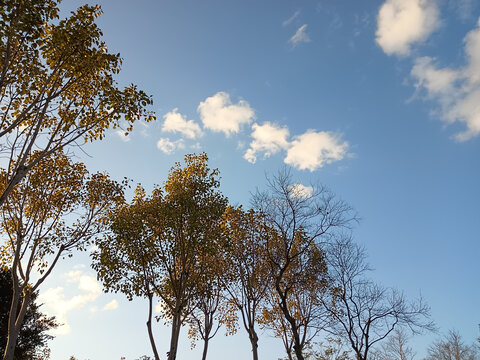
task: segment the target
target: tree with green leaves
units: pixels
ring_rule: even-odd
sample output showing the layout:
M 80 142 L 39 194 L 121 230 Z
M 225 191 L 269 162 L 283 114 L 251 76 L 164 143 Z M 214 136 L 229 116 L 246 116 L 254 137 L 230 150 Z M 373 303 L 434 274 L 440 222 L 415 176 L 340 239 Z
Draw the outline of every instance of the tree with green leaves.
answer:
M 54 317 L 48 317 L 40 312 L 40 306 L 37 302 L 38 292 L 32 293 L 31 300 L 26 312 L 22 326 L 19 333 L 14 359 L 17 360 L 43 359 L 45 354 L 49 351 L 46 343 L 54 337 L 46 332 L 59 326 Z M 0 353 L 4 352 L 7 341 L 8 329 L 8 321 L 11 301 L 12 299 L 12 279 L 9 269 L 0 269 Z
M 101 38 L 103 34 L 94 21 L 102 13 L 99 6 L 84 5 L 64 19 L 59 20 L 59 0 L 0 0 L 0 153 L 6 161 L 5 173 L 0 184 L 0 205 L 4 203 L 17 184 L 46 157 L 68 146 L 72 148 L 85 142 L 103 138 L 106 128 L 126 126 L 125 131 L 130 131 L 134 122 L 141 119 L 152 121 L 155 115 L 145 109 L 153 100 L 133 84 L 121 89 L 115 80 L 115 76 L 120 70 L 122 61 L 119 54 L 110 53 Z M 36 156 L 31 156 L 33 151 L 37 152 Z
M 105 225 L 104 218 L 109 210 L 115 203 L 123 201 L 123 185 L 110 180 L 105 174 L 98 173 L 89 175 L 83 164 L 73 162 L 59 150 L 47 157 L 42 157 L 38 164 L 12 190 L 0 209 L 0 232 L 2 241 L 0 245 L 0 266 L 10 269 L 13 293 L 8 318 L 8 339 L 3 358 L 5 360 L 12 360 L 20 331 L 33 296 L 61 259 L 72 256 L 73 250 L 85 250 L 93 238 L 103 231 Z M 8 175 L 7 171 L 0 170 L 0 179 L 4 180 Z M 31 161 L 42 154 L 35 152 L 26 160 Z
M 167 180 L 162 187 L 156 187 L 149 197 L 141 186 L 137 188 L 136 195 L 131 204 L 124 203 L 111 215 L 109 235 L 97 241 L 99 250 L 94 255 L 94 268 L 107 291 L 122 291 L 130 299 L 136 296 L 148 297 L 149 303 L 149 314 L 147 324 L 150 340 L 156 359 L 159 358 L 151 328 L 151 312 L 153 297 L 157 296 L 161 299 L 162 317 L 170 322 L 172 329 L 168 360 L 174 360 L 176 356 L 180 329 L 195 308 L 204 287 L 204 275 L 210 265 L 201 259 L 214 257 L 220 239 L 223 235 L 221 225 L 223 214 L 227 205 L 227 200 L 219 191 L 218 170 L 208 168 L 208 156 L 204 153 L 199 155 L 191 154 L 185 156 L 185 166 L 177 162 L 171 169 Z

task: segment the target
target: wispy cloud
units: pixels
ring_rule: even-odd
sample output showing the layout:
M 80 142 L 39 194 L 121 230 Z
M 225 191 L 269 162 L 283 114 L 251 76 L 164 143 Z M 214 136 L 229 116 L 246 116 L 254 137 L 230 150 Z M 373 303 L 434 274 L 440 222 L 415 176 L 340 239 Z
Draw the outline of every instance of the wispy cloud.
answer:
M 195 139 L 202 136 L 203 133 L 199 125 L 193 120 L 187 120 L 186 116 L 179 113 L 177 107 L 163 116 L 164 122 L 162 127 L 162 131 L 167 132 L 179 133 L 186 137 L 190 139 Z
M 244 155 L 244 158 L 251 163 L 255 163 L 259 152 L 263 153 L 264 157 L 268 157 L 276 153 L 282 149 L 287 149 L 289 145 L 287 138 L 289 135 L 289 131 L 287 127 L 282 127 L 272 123 L 267 122 L 262 125 L 254 124 L 252 127 L 253 131 L 251 135 L 253 139 L 251 142 L 249 147 Z
M 180 149 L 184 149 L 185 145 L 183 139 L 180 139 L 176 141 L 172 141 L 168 138 L 160 138 L 157 142 L 157 148 L 166 154 L 172 154 L 175 150 Z
M 298 10 L 294 12 L 289 18 L 282 22 L 282 26 L 285 26 L 283 27 L 290 25 L 294 20 L 298 18 L 301 12 L 302 11 Z
M 71 333 L 71 329 L 68 323 L 68 313 L 81 308 L 94 301 L 101 295 L 102 291 L 101 285 L 97 282 L 96 277 L 85 273 L 81 270 L 75 270 L 67 273 L 65 275 L 67 282 L 76 284 L 79 294 L 69 298 L 65 295 L 65 291 L 64 287 L 49 288 L 40 294 L 39 299 L 45 306 L 47 313 L 56 317 L 61 326 L 56 329 L 52 330 L 52 333 L 59 335 Z
M 122 130 L 118 129 L 117 131 L 116 129 L 116 134 L 118 135 L 123 142 L 129 142 L 131 140 L 128 133 Z
M 106 304 L 103 308 L 103 310 L 113 310 L 117 309 L 119 305 L 118 304 L 117 300 L 113 299 L 115 300 L 113 300 Z
M 234 133 L 238 133 L 243 125 L 251 123 L 255 117 L 255 113 L 247 101 L 241 100 L 236 104 L 232 104 L 229 93 L 223 92 L 219 92 L 214 95 L 209 97 L 199 104 L 198 109 L 204 128 L 208 129 L 215 132 L 223 132 L 228 137 Z
M 464 123 L 466 127 L 464 131 L 457 133 L 454 138 L 458 141 L 466 141 L 480 134 L 480 18 L 477 27 L 471 31 L 466 35 L 464 40 L 465 46 L 465 52 L 467 56 L 467 64 L 463 67 L 457 69 L 446 67 L 442 68 L 436 65 L 436 59 L 428 57 L 423 57 L 416 59 L 415 64 L 412 69 L 411 74 L 416 81 L 416 88 L 420 91 L 424 91 L 428 98 L 437 101 L 440 106 L 438 113 L 442 120 L 449 124 L 457 122 Z
M 439 27 L 441 22 L 436 0 L 387 0 L 380 8 L 377 19 L 376 42 L 387 55 L 406 55 L 410 54 L 412 44 L 425 41 L 431 33 Z
M 307 27 L 307 23 L 298 28 L 295 34 L 289 39 L 289 43 L 294 47 L 295 47 L 302 43 L 306 43 L 311 41 L 310 38 L 306 32 Z

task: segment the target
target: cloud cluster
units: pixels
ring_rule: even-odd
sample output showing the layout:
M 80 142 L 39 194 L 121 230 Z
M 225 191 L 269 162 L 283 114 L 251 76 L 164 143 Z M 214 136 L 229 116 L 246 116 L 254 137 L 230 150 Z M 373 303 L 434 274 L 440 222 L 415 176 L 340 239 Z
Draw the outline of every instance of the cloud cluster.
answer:
M 287 151 L 283 162 L 300 170 L 305 170 L 314 171 L 322 167 L 326 164 L 341 160 L 347 155 L 348 147 L 348 143 L 340 139 L 340 137 L 329 132 L 318 132 L 314 130 L 309 130 L 303 134 L 294 136 L 292 141 L 288 142 L 289 131 L 287 127 L 282 127 L 267 122 L 263 125 L 254 124 L 252 127 L 253 131 L 251 135 L 253 139 L 243 157 L 251 163 L 255 163 L 257 158 L 257 153 L 263 153 L 264 158 L 283 150 Z
M 253 123 L 250 128 L 252 131 L 250 135 L 252 139 L 243 157 L 251 163 L 256 163 L 258 155 L 267 158 L 281 151 L 285 152 L 284 162 L 298 169 L 313 171 L 329 163 L 343 159 L 347 153 L 348 147 L 347 142 L 342 141 L 339 136 L 328 132 L 318 132 L 314 130 L 309 130 L 303 134 L 295 136 L 289 141 L 290 132 L 287 126 L 283 126 L 270 122 L 264 122 L 263 124 Z M 239 133 L 243 128 L 251 124 L 255 118 L 255 112 L 247 101 L 241 100 L 235 104 L 231 101 L 229 93 L 219 92 L 199 103 L 198 110 L 203 125 L 203 129 L 193 120 L 189 120 L 175 108 L 163 116 L 164 120 L 162 131 L 177 133 L 188 139 L 196 139 L 204 135 L 204 129 L 216 132 L 220 132 L 229 137 L 233 134 Z M 171 154 L 178 149 L 184 149 L 186 145 L 184 137 L 174 141 L 167 137 L 158 139 L 157 145 L 158 149 L 167 154 Z
M 476 28 L 468 33 L 464 39 L 467 62 L 465 66 L 457 69 L 448 67 L 442 68 L 436 65 L 436 59 L 429 57 L 425 57 L 417 58 L 411 71 L 411 75 L 416 81 L 415 87 L 420 91 L 424 91 L 429 99 L 438 101 L 440 108 L 439 115 L 446 123 L 450 123 L 460 122 L 465 124 L 467 129 L 454 135 L 457 141 L 465 141 L 480 134 L 480 18 Z
M 413 44 L 425 41 L 431 33 L 440 26 L 440 20 L 439 11 L 435 0 L 386 0 L 384 4 L 380 8 L 377 19 L 378 25 L 376 33 L 376 41 L 386 54 L 391 55 L 408 55 Z
M 480 18 L 477 27 L 469 32 L 464 39 L 464 47 L 467 60 L 465 66 L 456 68 L 438 66 L 438 60 L 428 56 L 417 57 L 410 73 L 415 82 L 417 94 L 425 94 L 427 99 L 434 100 L 439 104 L 439 108 L 433 113 L 448 124 L 461 123 L 465 124 L 465 130 L 459 132 L 453 137 L 458 141 L 466 141 L 480 134 Z M 410 55 L 412 44 L 425 41 L 431 33 L 439 27 L 441 23 L 437 0 L 386 0 L 379 10 L 376 37 L 377 42 L 387 55 Z M 470 0 L 459 0 L 456 4 L 461 16 L 466 9 L 470 9 L 472 4 Z
M 102 292 L 101 284 L 99 284 L 94 276 L 84 273 L 80 270 L 74 270 L 65 274 L 67 282 L 75 284 L 80 294 L 74 296 L 70 298 L 66 296 L 63 287 L 50 288 L 41 293 L 39 297 L 40 302 L 44 304 L 48 313 L 55 316 L 62 325 L 51 331 L 57 335 L 61 335 L 70 333 L 71 329 L 68 323 L 68 313 L 74 310 L 84 307 L 85 305 L 94 301 L 99 297 Z

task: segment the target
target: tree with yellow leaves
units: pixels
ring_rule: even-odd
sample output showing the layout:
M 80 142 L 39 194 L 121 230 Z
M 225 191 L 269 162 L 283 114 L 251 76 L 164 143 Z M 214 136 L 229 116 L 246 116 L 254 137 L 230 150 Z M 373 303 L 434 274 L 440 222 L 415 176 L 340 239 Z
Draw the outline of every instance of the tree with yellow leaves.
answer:
M 248 335 L 252 350 L 253 360 L 258 360 L 258 336 L 256 327 L 271 282 L 271 276 L 267 260 L 266 244 L 270 235 L 270 230 L 264 216 L 252 210 L 244 211 L 241 206 L 236 208 L 229 206 L 225 213 L 224 230 L 229 241 L 229 246 L 225 246 L 226 270 L 223 277 L 231 304 L 240 312 L 241 322 Z
M 227 199 L 219 191 L 218 170 L 211 170 L 208 166 L 208 157 L 204 153 L 199 155 L 191 154 L 185 156 L 185 166 L 177 162 L 172 168 L 163 187 L 156 187 L 150 196 L 139 186 L 132 204 L 122 204 L 110 219 L 110 234 L 97 242 L 99 250 L 94 256 L 94 266 L 107 291 L 121 291 L 131 298 L 135 296 L 143 296 L 149 298 L 149 317 L 147 323 L 151 343 L 156 359 L 159 359 L 151 329 L 151 312 L 153 295 L 161 298 L 162 317 L 170 322 L 172 327 L 170 347 L 167 360 L 175 360 L 177 351 L 180 329 L 197 305 L 199 297 L 204 295 L 205 274 L 208 273 L 208 264 L 201 259 L 213 258 L 222 234 L 221 223 L 223 214 L 227 205 Z
M 49 155 L 69 145 L 77 146 L 84 142 L 103 138 L 106 128 L 126 125 L 126 131 L 130 131 L 134 122 L 141 119 L 149 121 L 154 119 L 154 115 L 145 109 L 153 100 L 133 85 L 120 89 L 114 77 L 120 70 L 122 61 L 119 54 L 111 54 L 101 39 L 102 33 L 94 21 L 101 13 L 100 7 L 84 5 L 65 19 L 58 21 L 58 0 L 1 0 L 0 5 L 0 154 L 6 159 L 4 175 L 0 184 L 0 206 L 6 199 L 23 177 Z M 38 152 L 31 156 L 34 150 Z
M 71 256 L 73 250 L 84 250 L 94 237 L 104 230 L 105 223 L 104 218 L 106 214 L 116 202 L 121 202 L 123 198 L 123 185 L 113 182 L 105 175 L 100 173 L 89 175 L 84 165 L 80 163 L 74 163 L 60 151 L 46 157 L 41 157 L 41 153 L 34 152 L 27 160 L 32 163 L 40 156 L 39 165 L 33 168 L 12 190 L 0 208 L 2 241 L 0 245 L 0 266 L 10 269 L 13 285 L 13 292 L 8 321 L 8 339 L 3 360 L 13 360 L 17 338 L 32 296 L 53 270 L 59 260 Z M 0 173 L 0 177 L 3 181 L 9 175 L 3 169 Z

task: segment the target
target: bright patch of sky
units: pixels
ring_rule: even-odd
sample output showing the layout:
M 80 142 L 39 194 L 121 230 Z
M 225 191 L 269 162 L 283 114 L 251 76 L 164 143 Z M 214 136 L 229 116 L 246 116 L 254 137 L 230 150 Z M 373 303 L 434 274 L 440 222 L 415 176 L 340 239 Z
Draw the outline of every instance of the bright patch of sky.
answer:
M 455 327 L 469 343 L 478 336 L 480 289 L 478 285 L 480 243 L 478 235 L 480 190 L 478 186 L 480 143 L 480 1 L 464 0 L 305 1 L 300 3 L 269 1 L 148 1 L 102 0 L 103 15 L 98 20 L 109 49 L 122 55 L 124 67 L 118 78 L 120 84 L 134 83 L 153 96 L 157 122 L 137 125 L 131 134 L 113 130 L 103 141 L 83 146 L 90 156 L 83 159 L 91 171 L 106 171 L 119 180 L 126 176 L 150 188 L 165 181 L 170 167 L 187 153 L 206 151 L 212 167 L 220 169 L 222 190 L 232 203 L 248 206 L 251 192 L 266 186 L 265 173 L 271 175 L 286 165 L 294 172 L 297 196 L 309 196 L 314 189 L 306 184 L 322 183 L 357 210 L 362 220 L 353 230 L 353 236 L 368 249 L 376 281 L 405 291 L 411 299 L 421 294 L 432 308 L 432 315 L 442 332 Z M 102 294 L 92 269 L 72 269 L 77 263 L 88 263 L 88 258 L 77 255 L 63 263 L 41 290 L 43 306 L 65 324 L 51 343 L 53 359 L 82 358 L 113 360 L 125 355 L 129 360 L 150 353 L 146 328 L 147 301 L 141 298 L 129 303 L 121 294 Z M 220 335 L 212 341 L 209 358 L 237 360 L 251 358 L 247 336 L 241 330 L 233 338 Z M 266 333 L 260 338 L 260 358 L 275 359 L 284 356 L 281 343 Z M 200 358 L 201 346 L 192 352 L 184 328 L 178 358 Z M 159 322 L 154 330 L 160 349 L 167 351 L 170 328 Z M 435 335 L 429 334 L 412 339 L 420 359 Z M 79 5 L 78 1 L 62 1 L 63 16 Z

